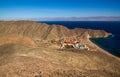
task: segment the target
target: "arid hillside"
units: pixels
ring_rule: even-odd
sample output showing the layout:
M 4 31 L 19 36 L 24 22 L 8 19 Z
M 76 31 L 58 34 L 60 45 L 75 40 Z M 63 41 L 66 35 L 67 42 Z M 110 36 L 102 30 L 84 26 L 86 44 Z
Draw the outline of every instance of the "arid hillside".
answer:
M 89 46 L 93 46 L 91 45 L 90 45 L 89 38 L 95 38 L 106 37 L 110 35 L 110 33 L 108 33 L 102 30 L 97 30 L 85 29 L 79 28 L 71 29 L 71 30 L 61 25 L 49 25 L 42 23 L 38 23 L 31 21 L 0 21 L 0 36 L 3 43 L 3 40 L 4 42 L 3 37 L 5 38 L 6 37 L 7 39 L 9 35 L 9 37 L 13 37 L 12 39 L 8 39 L 10 42 L 10 40 L 15 41 L 16 41 L 17 36 L 20 37 L 30 38 L 32 40 L 36 43 L 38 44 L 38 43 L 46 41 L 47 42 L 52 41 L 56 41 L 58 42 L 66 37 L 73 37 L 75 38 L 82 43 L 88 44 Z M 15 37 L 16 35 L 16 39 Z
M 120 77 L 120 59 L 108 53 L 94 44 L 89 40 L 89 38 L 93 38 L 106 37 L 110 35 L 111 34 L 101 30 L 82 29 L 78 28 L 72 29 L 71 30 L 63 26 L 53 25 L 49 25 L 42 23 L 38 23 L 31 21 L 0 21 L 0 77 Z M 79 41 L 89 46 L 90 50 L 84 50 L 79 49 L 69 48 L 60 49 L 60 41 L 66 37 L 74 37 Z
M 31 21 L 0 21 L 0 35 L 8 35 L 12 34 L 17 35 L 21 35 L 30 37 L 34 39 L 45 39 L 49 40 L 50 39 L 54 39 L 61 38 L 69 36 L 81 37 L 85 34 L 87 34 L 91 37 L 107 37 L 109 34 L 106 32 L 102 30 L 96 30 L 86 29 L 76 28 L 71 30 L 61 25 L 62 26 L 58 25 L 60 26 L 56 25 L 49 25 L 42 23 L 38 23 Z

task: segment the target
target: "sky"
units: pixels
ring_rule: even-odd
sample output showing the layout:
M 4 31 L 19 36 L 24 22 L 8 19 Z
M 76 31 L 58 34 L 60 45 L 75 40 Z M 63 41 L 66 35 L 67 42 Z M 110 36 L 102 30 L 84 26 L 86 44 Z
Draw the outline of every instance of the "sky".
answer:
M 119 17 L 120 15 L 120 0 L 0 0 L 0 17 L 1 21 L 3 18 L 3 20 L 8 19 L 21 19 L 38 18 L 47 18 L 64 17 L 88 17 L 105 16 L 114 16 Z

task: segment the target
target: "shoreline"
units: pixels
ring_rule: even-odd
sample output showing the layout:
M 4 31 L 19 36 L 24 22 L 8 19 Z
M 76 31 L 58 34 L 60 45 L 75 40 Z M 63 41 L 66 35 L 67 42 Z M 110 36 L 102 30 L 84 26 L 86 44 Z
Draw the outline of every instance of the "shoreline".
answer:
M 113 55 L 106 50 L 105 50 L 93 42 L 89 39 L 89 42 L 97 48 L 97 50 L 98 50 L 103 53 L 108 55 L 109 56 L 118 60 L 119 62 L 120 60 L 120 58 L 114 55 Z
M 120 58 L 120 55 L 118 47 L 114 48 L 116 47 L 111 45 L 113 44 L 114 45 L 113 41 L 112 43 L 113 39 L 112 41 L 113 38 L 109 37 L 105 38 L 97 38 L 89 39 L 98 46 L 106 51 L 107 51 L 111 54 Z M 107 41 L 108 41 L 108 42 L 107 43 Z

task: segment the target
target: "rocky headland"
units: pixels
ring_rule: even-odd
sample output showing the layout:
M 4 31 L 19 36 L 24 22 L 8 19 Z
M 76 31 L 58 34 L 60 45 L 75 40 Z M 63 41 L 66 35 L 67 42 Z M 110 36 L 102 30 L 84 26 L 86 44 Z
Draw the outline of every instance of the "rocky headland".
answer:
M 69 29 L 64 26 L 60 25 L 50 25 L 43 23 L 38 23 L 31 21 L 0 21 L 0 72 L 0 77 L 119 77 L 120 75 L 120 59 L 108 53 L 104 50 L 100 48 L 89 40 L 89 38 L 99 38 L 108 37 L 112 33 L 108 33 L 102 30 L 82 29 L 82 28 Z M 75 38 L 83 44 L 86 44 L 90 49 L 89 51 L 77 49 L 59 49 L 60 45 L 60 42 L 67 37 L 73 37 Z

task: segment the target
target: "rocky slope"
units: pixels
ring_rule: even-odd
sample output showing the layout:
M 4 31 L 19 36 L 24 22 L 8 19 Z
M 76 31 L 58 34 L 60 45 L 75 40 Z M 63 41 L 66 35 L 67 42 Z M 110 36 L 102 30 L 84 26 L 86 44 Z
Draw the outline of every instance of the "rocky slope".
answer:
M 98 51 L 99 52 L 78 50 L 73 49 L 59 50 L 57 47 L 49 45 L 41 44 L 41 46 L 33 48 L 24 46 L 22 45 L 10 44 L 6 44 L 1 46 L 0 47 L 0 77 L 119 77 L 120 75 L 120 61 L 112 57 Z
M 77 28 L 75 29 L 71 29 L 71 30 L 63 26 L 51 25 L 44 24 L 42 23 L 38 23 L 30 21 L 0 21 L 0 77 L 120 77 L 120 59 L 112 56 L 101 49 L 95 45 L 90 41 L 89 42 L 89 38 L 93 38 L 106 37 L 110 35 L 111 34 L 101 30 L 81 29 Z M 51 40 L 58 41 L 64 38 L 65 37 L 75 37 L 80 41 L 88 45 L 91 49 L 90 51 L 75 49 L 59 49 L 59 44 L 54 44 L 56 43 L 51 42 Z
M 109 34 L 106 32 L 102 30 L 98 30 L 84 29 L 80 29 L 78 28 L 70 30 L 67 28 L 63 26 L 53 25 L 49 25 L 41 23 L 38 23 L 30 21 L 1 21 L 0 24 L 0 34 L 3 35 L 11 34 L 20 35 L 31 37 L 35 39 L 37 38 L 40 39 L 48 39 L 46 40 L 50 39 L 61 38 L 68 36 L 82 37 L 85 34 L 87 34 L 91 37 L 107 37 Z
M 84 29 L 79 28 L 71 29 L 71 30 L 63 26 L 53 25 L 49 25 L 42 23 L 38 23 L 31 21 L 1 21 L 0 24 L 0 37 L 9 36 L 7 35 L 11 36 L 10 35 L 18 37 L 16 36 L 23 36 L 28 37 L 34 40 L 35 41 L 40 42 L 45 40 L 47 41 L 56 40 L 60 40 L 64 38 L 65 37 L 74 37 L 78 39 L 80 41 L 84 43 L 86 42 L 87 43 L 86 41 L 90 39 L 88 38 L 93 38 L 106 37 L 110 35 L 110 33 L 108 33 L 102 30 L 98 30 Z

